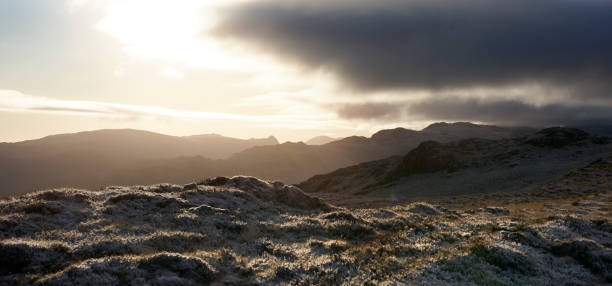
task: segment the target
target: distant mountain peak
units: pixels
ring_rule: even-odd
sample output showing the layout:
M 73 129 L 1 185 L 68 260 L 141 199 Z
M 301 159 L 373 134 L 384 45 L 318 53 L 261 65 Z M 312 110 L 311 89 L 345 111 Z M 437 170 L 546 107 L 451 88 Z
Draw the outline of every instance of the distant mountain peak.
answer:
M 284 146 L 305 146 L 308 144 L 304 144 L 306 143 L 299 141 L 301 142 L 296 142 L 286 141 L 279 145 Z
M 391 139 L 408 135 L 412 135 L 418 133 L 418 131 L 413 130 L 400 127 L 396 127 L 398 128 L 391 129 L 387 129 L 381 130 L 373 134 L 371 138 L 374 140 L 389 139 Z
M 275 136 L 271 135 L 269 136 L 268 137 L 264 139 L 261 139 L 259 140 L 266 141 L 270 144 L 268 145 L 276 145 L 280 144 L 278 140 Z
M 442 128 L 453 127 L 481 127 L 486 125 L 480 125 L 469 122 L 456 122 L 452 123 L 442 122 L 437 122 L 431 124 L 422 130 L 424 131 Z
M 310 139 L 305 142 L 308 145 L 322 145 L 338 140 L 338 138 L 334 138 L 329 136 L 323 135 L 319 136 L 317 136 Z

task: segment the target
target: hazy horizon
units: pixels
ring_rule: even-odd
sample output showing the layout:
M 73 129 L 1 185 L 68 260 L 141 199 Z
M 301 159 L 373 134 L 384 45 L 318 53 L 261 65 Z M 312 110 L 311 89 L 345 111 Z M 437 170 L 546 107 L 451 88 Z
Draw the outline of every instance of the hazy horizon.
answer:
M 214 133 L 237 138 L 259 138 L 273 135 L 281 141 L 303 141 L 316 136 L 344 137 L 354 135 L 367 136 L 379 130 L 397 127 L 420 129 L 432 123 L 461 121 L 508 126 L 541 126 L 612 123 L 612 100 L 610 96 L 612 72 L 612 41 L 607 27 L 612 25 L 612 3 L 604 1 L 511 1 L 356 1 L 334 0 L 315 4 L 310 1 L 250 0 L 213 1 L 207 0 L 172 1 L 114 0 L 10 1 L 0 2 L 0 141 L 11 142 L 89 130 L 129 128 L 179 136 Z
M 10 141 L 4 141 L 0 140 L 0 143 L 16 143 L 26 141 L 41 139 L 52 136 L 59 135 L 75 134 L 91 132 L 95 132 L 111 130 L 125 130 L 138 131 L 149 132 L 162 135 L 178 137 L 185 137 L 196 136 L 209 135 L 225 137 L 236 139 L 246 140 L 253 139 L 263 139 L 267 138 L 272 137 L 276 138 L 280 143 L 285 142 L 293 142 L 291 141 L 282 141 L 272 134 L 267 136 L 255 137 L 241 137 L 227 136 L 223 134 L 215 133 L 200 133 L 180 135 L 175 135 L 159 132 L 148 130 L 128 128 L 106 128 L 104 129 L 82 130 L 71 132 L 60 133 L 44 135 L 43 136 L 24 139 L 20 140 Z
M 265 139 L 271 137 L 277 139 L 280 144 L 288 142 L 304 142 L 321 137 L 338 140 L 346 137 L 357 136 L 370 137 L 379 131 L 400 128 L 418 131 L 420 131 L 434 123 L 448 123 L 446 122 L 433 122 L 421 128 L 408 128 L 401 126 L 390 127 L 386 129 L 375 130 L 374 132 L 361 135 L 356 134 L 348 135 L 344 137 L 339 137 L 333 138 L 325 134 L 315 135 L 316 136 L 295 140 L 283 140 L 274 134 L 258 137 L 250 137 L 230 136 L 219 133 L 205 133 L 183 134 L 178 134 L 178 135 L 142 129 L 126 128 L 109 128 L 86 130 L 81 130 L 70 132 L 57 133 L 44 135 L 36 137 L 12 141 L 2 141 L 0 138 L 0 143 L 16 143 L 26 141 L 42 139 L 48 137 L 58 135 L 64 135 L 103 131 L 114 130 L 125 130 L 149 132 L 162 135 L 178 137 L 184 137 L 208 135 L 213 135 L 230 138 L 243 140 L 256 139 Z M 526 127 L 537 128 L 539 127 L 523 126 L 514 126 L 517 127 Z M 464 123 L 462 122 L 447 122 L 451 124 L 456 123 Z M 472 122 L 467 122 L 465 123 L 476 124 Z M 550 128 L 554 126 L 546 126 Z

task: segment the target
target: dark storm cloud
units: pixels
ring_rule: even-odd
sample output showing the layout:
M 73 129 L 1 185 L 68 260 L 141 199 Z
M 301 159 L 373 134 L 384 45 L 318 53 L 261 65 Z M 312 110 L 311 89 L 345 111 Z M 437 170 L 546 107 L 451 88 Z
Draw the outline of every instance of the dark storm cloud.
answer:
M 543 126 L 562 125 L 579 126 L 583 125 L 612 124 L 612 107 L 608 106 L 583 105 L 579 106 L 570 106 L 559 104 L 552 104 L 537 106 L 513 100 L 491 101 L 490 102 L 472 99 L 459 99 L 451 97 L 435 98 L 415 103 L 397 103 L 393 104 L 379 103 L 340 104 L 336 109 L 339 117 L 347 119 L 358 119 L 375 120 L 382 119 L 402 121 L 407 120 L 413 120 L 462 121 L 484 122 L 502 125 Z
M 405 109 L 405 106 L 396 104 L 384 103 L 357 103 L 355 104 L 342 104 L 336 106 L 336 111 L 339 116 L 346 119 L 365 119 L 370 120 L 393 119 L 401 117 L 402 113 Z
M 525 83 L 535 83 L 567 89 L 576 96 L 601 98 L 609 95 L 612 77 L 612 1 L 546 0 L 429 0 L 425 1 L 397 0 L 366 1 L 362 0 L 330 0 L 326 1 L 264 0 L 243 3 L 224 11 L 225 18 L 215 32 L 220 36 L 248 42 L 270 53 L 279 55 L 312 68 L 324 68 L 336 73 L 348 86 L 366 91 L 411 88 L 436 89 L 479 86 L 492 86 L 501 87 Z
M 575 126 L 608 123 L 612 123 L 612 107 L 591 105 L 571 106 L 555 104 L 536 106 L 513 100 L 486 102 L 475 100 L 462 100 L 454 98 L 437 98 L 406 106 L 406 113 L 409 117 L 448 121 L 476 121 L 504 125 L 544 126 L 559 125 L 570 125 Z

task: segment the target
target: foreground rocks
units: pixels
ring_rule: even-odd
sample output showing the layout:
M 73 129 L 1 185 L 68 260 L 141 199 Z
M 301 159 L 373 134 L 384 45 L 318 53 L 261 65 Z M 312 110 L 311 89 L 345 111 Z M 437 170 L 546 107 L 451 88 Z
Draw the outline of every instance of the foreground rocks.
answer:
M 553 201 L 532 206 L 534 212 L 527 214 L 509 205 L 456 210 L 425 203 L 419 203 L 374 209 L 348 209 L 335 207 L 305 194 L 296 187 L 249 177 L 222 177 L 184 186 L 168 185 L 126 187 L 111 187 L 98 191 L 65 189 L 44 191 L 0 202 L 0 285 L 92 285 L 182 285 L 227 284 L 254 285 L 260 284 L 441 285 L 592 285 L 612 283 L 612 227 L 609 220 L 612 201 L 609 192 L 601 192 L 588 198 Z M 543 211 L 554 208 L 576 210 L 572 212 Z

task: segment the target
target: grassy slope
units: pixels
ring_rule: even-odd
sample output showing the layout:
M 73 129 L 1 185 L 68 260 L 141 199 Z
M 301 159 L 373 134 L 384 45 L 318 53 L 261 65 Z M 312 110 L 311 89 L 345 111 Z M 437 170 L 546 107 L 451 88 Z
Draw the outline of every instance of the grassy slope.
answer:
M 334 207 L 305 195 L 294 187 L 242 177 L 211 180 L 198 185 L 174 186 L 112 187 L 102 191 L 54 190 L 40 192 L 0 202 L 0 283 L 62 285 L 80 282 L 118 285 L 127 283 L 194 284 L 220 283 L 251 284 L 376 284 L 387 280 L 400 284 L 434 285 L 548 285 L 561 283 L 595 285 L 612 281 L 611 265 L 612 227 L 609 220 L 612 203 L 612 159 L 596 162 L 540 189 L 519 193 L 431 199 L 438 207 L 425 203 L 370 209 L 347 209 Z

